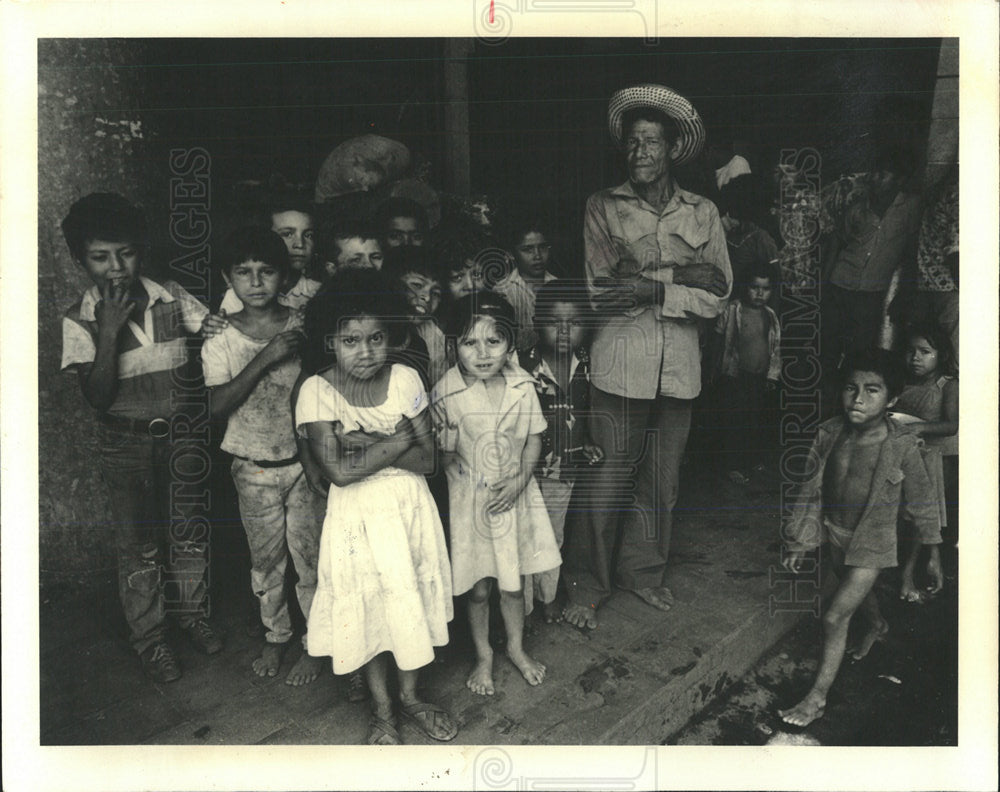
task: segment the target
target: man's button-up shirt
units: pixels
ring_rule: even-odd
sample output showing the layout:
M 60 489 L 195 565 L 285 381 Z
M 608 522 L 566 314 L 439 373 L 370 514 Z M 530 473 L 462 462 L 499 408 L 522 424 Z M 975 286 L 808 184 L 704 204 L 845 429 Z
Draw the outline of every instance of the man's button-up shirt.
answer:
M 672 277 L 676 268 L 698 263 L 711 263 L 722 271 L 731 289 L 732 276 L 724 231 L 715 205 L 708 199 L 680 189 L 675 183 L 672 197 L 660 212 L 636 194 L 630 182 L 617 187 L 601 191 L 588 198 L 584 227 L 586 278 L 592 299 L 603 290 L 594 283 L 601 278 L 625 278 L 637 275 L 664 283 L 664 299 L 660 306 L 648 305 L 616 313 L 603 312 L 591 346 L 591 380 L 595 387 L 608 393 L 633 398 L 652 399 L 659 395 L 685 399 L 695 398 L 700 390 L 700 353 L 698 319 L 714 319 L 724 309 L 727 294 L 719 297 L 705 290 L 675 284 Z

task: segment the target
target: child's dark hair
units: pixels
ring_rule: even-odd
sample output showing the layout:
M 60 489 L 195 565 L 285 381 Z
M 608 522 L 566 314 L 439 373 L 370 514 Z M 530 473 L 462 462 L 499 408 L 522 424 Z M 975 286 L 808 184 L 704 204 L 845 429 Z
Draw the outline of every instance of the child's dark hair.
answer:
M 733 220 L 751 221 L 760 214 L 757 207 L 759 197 L 755 179 L 752 174 L 741 174 L 723 185 L 719 193 L 719 203 L 718 208 L 720 215 L 729 215 Z
M 493 319 L 500 335 L 507 342 L 510 349 L 514 349 L 517 333 L 517 323 L 514 309 L 506 299 L 495 292 L 485 290 L 465 296 L 453 303 L 445 324 L 445 333 L 447 338 L 459 340 L 468 334 L 479 319 L 485 317 Z
M 403 345 L 409 331 L 409 307 L 396 281 L 379 271 L 371 269 L 347 269 L 336 273 L 307 304 L 304 325 L 307 341 L 303 355 L 303 369 L 310 375 L 330 366 L 336 360 L 327 347 L 327 339 L 339 332 L 344 322 L 360 318 L 374 318 L 385 324 L 390 346 Z
M 894 144 L 886 144 L 877 149 L 873 158 L 872 170 L 877 171 L 885 171 L 893 173 L 902 179 L 908 178 L 915 172 L 917 164 L 917 157 L 912 148 L 906 145 Z
M 949 335 L 938 323 L 930 321 L 911 324 L 906 331 L 904 339 L 908 342 L 917 337 L 924 338 L 937 353 L 938 357 L 938 374 L 946 376 L 957 376 L 958 368 L 954 352 L 954 348 Z
M 400 279 L 410 274 L 417 274 L 432 280 L 438 281 L 440 274 L 437 267 L 433 265 L 428 251 L 425 247 L 399 246 L 401 247 L 389 248 L 384 254 L 382 271 L 392 278 Z
M 489 246 L 489 241 L 482 228 L 468 221 L 454 220 L 441 224 L 436 228 L 428 248 L 430 258 L 444 282 L 448 281 L 452 273 L 463 271 L 467 261 L 475 261 L 478 254 Z
M 500 240 L 505 247 L 512 252 L 519 244 L 527 234 L 534 232 L 540 233 L 550 242 L 552 237 L 550 225 L 540 214 L 525 210 L 512 212 L 501 225 L 501 235 Z
M 374 228 L 368 222 L 356 217 L 346 217 L 324 225 L 321 229 L 319 235 L 318 257 L 326 261 L 335 262 L 341 251 L 338 240 L 358 239 L 367 240 L 377 240 L 378 236 Z
M 284 277 L 290 271 L 290 260 L 287 248 L 280 236 L 269 228 L 257 226 L 245 226 L 234 231 L 226 238 L 217 261 L 219 270 L 228 276 L 234 267 L 249 261 L 260 261 L 278 269 Z
M 905 386 L 905 368 L 899 357 L 886 350 L 875 348 L 869 348 L 855 351 L 847 357 L 841 369 L 841 383 L 845 382 L 852 372 L 861 371 L 874 373 L 880 375 L 885 383 L 890 399 L 898 397 Z
M 661 110 L 650 107 L 636 107 L 625 111 L 622 115 L 622 147 L 626 146 L 630 130 L 635 123 L 641 120 L 661 124 L 665 140 L 669 149 L 675 145 L 680 136 L 678 125 L 674 119 Z
M 778 280 L 777 267 L 769 261 L 759 259 L 755 259 L 747 265 L 743 271 L 742 276 L 743 282 L 735 285 L 739 288 L 741 295 L 746 296 L 750 287 L 755 279 L 767 279 L 769 282 L 769 287 L 773 290 L 777 289 L 778 285 Z
M 273 216 L 280 213 L 294 211 L 309 215 L 315 222 L 317 215 L 317 207 L 310 197 L 299 191 L 290 189 L 279 189 L 271 192 L 264 196 L 258 220 L 260 224 L 270 228 L 273 222 Z
M 589 296 L 585 281 L 577 279 L 559 278 L 546 282 L 537 289 L 534 313 L 536 319 L 550 317 L 554 306 L 558 303 L 567 303 L 573 305 L 580 317 L 589 325 L 592 318 Z
M 427 232 L 429 226 L 427 213 L 423 206 L 415 200 L 401 196 L 395 196 L 387 199 L 377 206 L 374 215 L 374 225 L 381 232 L 386 231 L 389 221 L 398 217 L 409 217 L 414 218 L 419 231 Z
M 147 245 L 147 225 L 144 213 L 120 194 L 114 193 L 91 193 L 75 202 L 60 225 L 72 258 L 82 265 L 87 241 L 98 240 L 113 242 L 127 242 L 143 248 Z

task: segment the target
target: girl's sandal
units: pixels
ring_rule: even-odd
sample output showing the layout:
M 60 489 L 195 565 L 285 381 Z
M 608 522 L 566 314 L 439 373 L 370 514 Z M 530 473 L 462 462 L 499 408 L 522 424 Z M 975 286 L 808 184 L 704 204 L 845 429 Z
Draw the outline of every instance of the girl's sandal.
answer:
M 358 671 L 350 674 L 348 682 L 348 687 L 347 700 L 351 703 L 358 703 L 366 700 L 369 694 L 368 687 L 362 672 Z
M 401 745 L 402 743 L 399 733 L 393 724 L 372 714 L 368 727 L 368 731 L 366 742 L 369 745 Z
M 399 707 L 401 714 L 409 720 L 419 729 L 430 738 L 438 741 L 447 742 L 457 737 L 458 729 L 448 712 L 438 706 L 423 702 L 418 702 L 411 705 Z

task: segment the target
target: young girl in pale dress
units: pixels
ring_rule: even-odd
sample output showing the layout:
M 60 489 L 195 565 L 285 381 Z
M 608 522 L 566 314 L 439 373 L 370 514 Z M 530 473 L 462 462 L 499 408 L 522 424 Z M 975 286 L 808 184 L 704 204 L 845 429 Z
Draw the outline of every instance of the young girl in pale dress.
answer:
M 957 513 L 951 506 L 957 504 L 958 472 L 958 457 L 959 387 L 956 362 L 949 335 L 936 324 L 928 323 L 910 327 L 906 336 L 905 360 L 908 372 L 907 384 L 894 406 L 894 417 L 908 423 L 910 429 L 920 435 L 925 443 L 924 462 L 939 503 L 942 528 L 950 527 L 952 535 L 956 533 Z M 901 599 L 911 602 L 921 602 L 925 596 L 914 583 L 914 572 L 920 545 L 914 544 L 907 555 L 902 573 Z
M 414 369 L 387 362 L 387 354 L 405 320 L 406 306 L 392 284 L 376 271 L 360 270 L 338 274 L 309 304 L 306 315 L 307 353 L 305 364 L 317 373 L 303 383 L 296 403 L 296 425 L 331 483 L 319 554 L 317 590 L 309 616 L 309 654 L 332 657 L 334 673 L 347 674 L 363 666 L 373 699 L 368 744 L 398 744 L 400 740 L 387 678 L 390 653 L 398 670 L 400 712 L 431 738 L 444 741 L 454 738 L 458 730 L 447 712 L 416 697 L 417 671 L 434 659 L 434 647 L 448 643 L 447 625 L 453 614 L 450 571 L 441 522 L 425 480 L 434 465 L 434 447 L 427 411 L 427 396 Z
M 512 361 L 517 324 L 512 306 L 500 296 L 489 292 L 479 292 L 457 301 L 449 323 L 448 336 L 457 340 L 457 364 L 437 383 L 432 395 L 432 411 L 439 444 L 444 453 L 449 492 L 453 591 L 457 595 L 469 592 L 467 607 L 477 661 L 466 682 L 470 690 L 481 695 L 494 694 L 493 656 L 489 641 L 489 597 L 494 579 L 500 590 L 500 607 L 507 634 L 507 655 L 530 685 L 541 684 L 547 668 L 524 651 L 522 642 L 525 611 L 532 605 L 524 596 L 522 577 L 558 568 L 561 560 L 549 518 L 533 473 L 541 448 L 540 436 L 547 426 L 530 376 Z

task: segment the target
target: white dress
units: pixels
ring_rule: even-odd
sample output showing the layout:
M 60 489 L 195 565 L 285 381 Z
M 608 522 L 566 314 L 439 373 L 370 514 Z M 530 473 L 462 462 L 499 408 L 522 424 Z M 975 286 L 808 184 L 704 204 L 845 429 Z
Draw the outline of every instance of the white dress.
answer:
M 334 673 L 347 674 L 361 667 L 379 653 L 390 651 L 401 670 L 415 670 L 433 661 L 433 647 L 448 643 L 447 623 L 453 618 L 451 575 L 441 521 L 424 476 L 390 466 L 362 480 L 343 487 L 330 486 L 318 564 L 318 582 L 308 621 L 308 652 L 314 656 L 332 656 Z M 391 434 L 402 416 L 413 418 L 427 408 L 427 398 L 417 372 L 403 365 L 392 365 L 386 401 L 377 407 L 353 406 L 321 376 L 312 376 L 302 386 L 296 406 L 296 425 L 302 434 L 305 423 L 340 421 L 345 431 L 361 430 L 371 433 Z

